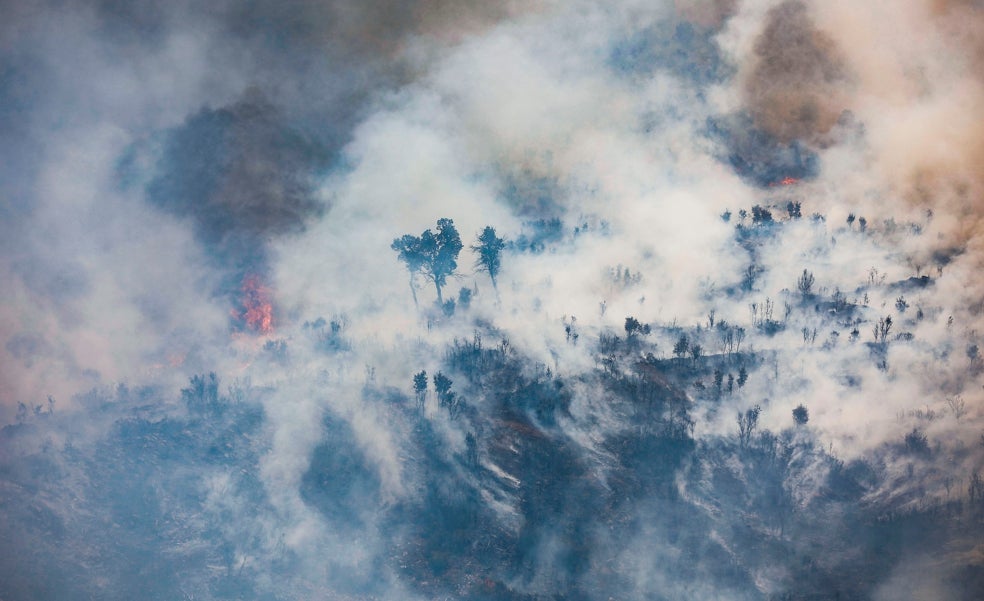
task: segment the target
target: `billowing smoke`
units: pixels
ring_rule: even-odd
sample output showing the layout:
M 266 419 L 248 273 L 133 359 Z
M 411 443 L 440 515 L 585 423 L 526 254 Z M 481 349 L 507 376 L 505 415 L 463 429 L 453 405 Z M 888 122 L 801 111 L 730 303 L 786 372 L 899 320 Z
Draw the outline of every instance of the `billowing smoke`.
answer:
M 791 0 L 768 10 L 763 30 L 754 43 L 754 52 L 745 81 L 745 103 L 756 125 L 782 144 L 797 140 L 817 144 L 832 129 L 845 109 L 844 100 L 838 98 L 849 79 L 838 49 L 831 38 L 813 24 L 807 4 L 797 0 Z
M 984 6 L 975 1 L 709 0 L 578 2 L 328 1 L 173 3 L 95 1 L 77 4 L 12 2 L 0 27 L 0 355 L 0 598 L 257 598 L 668 599 L 895 598 L 909 590 L 928 597 L 974 598 L 984 578 L 979 546 L 984 470 L 983 233 Z M 454 225 L 462 245 L 453 270 L 428 233 Z M 422 241 L 403 256 L 391 247 L 399 239 Z M 914 583 L 915 567 L 933 574 Z
M 145 189 L 147 200 L 167 213 L 192 221 L 195 234 L 220 264 L 238 271 L 264 268 L 267 243 L 282 236 L 302 231 L 307 222 L 324 213 L 325 205 L 315 195 L 315 179 L 327 164 L 326 150 L 285 123 L 275 108 L 255 90 L 250 90 L 245 98 L 226 108 L 204 109 L 191 117 L 182 125 L 164 134 L 153 175 Z M 135 165 L 124 165 L 124 179 L 128 168 L 135 169 Z

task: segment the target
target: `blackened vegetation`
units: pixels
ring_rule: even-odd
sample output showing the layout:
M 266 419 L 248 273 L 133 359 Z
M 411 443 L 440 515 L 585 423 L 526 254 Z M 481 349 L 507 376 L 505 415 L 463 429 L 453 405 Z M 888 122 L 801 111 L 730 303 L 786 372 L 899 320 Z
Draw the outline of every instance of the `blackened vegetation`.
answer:
M 236 384 L 223 393 L 214 374 L 196 376 L 181 395 L 188 414 L 159 416 L 159 399 L 151 392 L 131 391 L 122 386 L 112 394 L 95 391 L 88 395 L 93 418 L 107 420 L 110 428 L 93 442 L 69 419 L 57 422 L 57 414 L 35 433 L 42 444 L 32 443 L 8 427 L 0 431 L 0 482 L 5 493 L 0 505 L 6 518 L 0 526 L 5 551 L 0 562 L 0 590 L 10 599 L 181 599 L 190 583 L 218 598 L 257 597 L 254 566 L 241 566 L 237 554 L 255 554 L 262 547 L 251 519 L 270 510 L 257 470 L 264 445 L 259 442 L 264 416 L 256 401 L 261 392 Z M 202 474 L 227 474 L 222 495 L 242 509 L 240 526 L 229 531 L 211 501 Z M 70 439 L 60 450 L 42 440 L 57 433 Z
M 565 414 L 570 404 L 570 392 L 566 389 L 567 383 L 554 375 L 548 367 L 537 363 L 530 365 L 512 348 L 506 339 L 501 339 L 491 347 L 487 347 L 480 333 L 476 333 L 471 341 L 456 340 L 447 348 L 445 361 L 449 367 L 462 375 L 467 383 L 470 396 L 485 396 L 484 402 L 491 408 L 485 410 L 493 415 L 501 414 L 523 421 L 530 421 L 540 428 L 553 428 L 559 415 Z
M 806 408 L 797 408 L 790 428 L 777 433 L 758 428 L 759 407 L 742 412 L 734 437 L 698 444 L 693 439 L 688 395 L 674 382 L 729 365 L 723 356 L 631 362 L 623 352 L 629 343 L 613 336 L 595 374 L 565 383 L 541 365 L 530 364 L 501 339 L 487 346 L 478 335 L 470 341 L 457 341 L 448 348 L 444 365 L 475 403 L 462 415 L 467 432 L 465 449 L 450 459 L 425 447 L 434 443 L 430 422 L 421 421 L 420 457 L 429 457 L 426 501 L 399 512 L 399 520 L 417 525 L 399 547 L 404 577 L 423 593 L 467 599 L 592 599 L 600 592 L 630 594 L 639 584 L 611 558 L 643 536 L 660 551 L 658 570 L 680 575 L 681 581 L 701 581 L 739 597 L 762 598 L 751 575 L 769 566 L 782 565 L 789 571 L 778 583 L 783 593 L 775 598 L 867 598 L 902 559 L 901 551 L 883 552 L 884 517 L 860 499 L 885 484 L 885 473 L 859 462 L 847 466 L 826 452 L 806 427 Z M 625 428 L 609 433 L 591 453 L 567 435 L 560 422 L 571 419 L 569 385 L 588 387 L 608 402 Z M 948 539 L 930 531 L 944 515 L 933 504 L 907 513 L 907 547 L 938 548 Z M 804 476 L 820 472 L 828 475 L 819 490 L 803 493 Z M 734 352 L 730 360 L 755 365 L 756 357 Z M 491 497 L 508 508 L 495 511 L 485 501 Z M 458 484 L 451 490 L 444 479 L 453 473 Z M 749 375 L 742 364 L 739 377 L 744 385 Z M 597 561 L 608 562 L 609 570 L 597 570 Z M 850 552 L 829 554 L 826 550 L 847 548 Z
M 936 282 L 927 275 L 920 276 L 915 276 L 896 282 L 890 283 L 890 289 L 902 291 L 916 291 L 933 286 Z
M 797 425 L 805 425 L 809 420 L 809 410 L 803 405 L 801 404 L 793 409 L 792 413 L 794 421 Z
M 431 463 L 425 472 L 438 480 L 422 485 L 429 491 L 424 505 L 402 508 L 401 519 L 415 525 L 403 548 L 414 558 L 404 566 L 407 578 L 428 594 L 448 594 L 454 590 L 460 598 L 490 599 L 591 598 L 592 589 L 585 586 L 601 525 L 618 536 L 629 537 L 635 528 L 634 505 L 643 499 L 676 498 L 672 480 L 681 460 L 692 447 L 685 396 L 660 378 L 600 371 L 579 384 L 594 386 L 637 426 L 604 440 L 604 451 L 615 463 L 599 463 L 566 435 L 558 420 L 568 419 L 573 383 L 556 377 L 547 366 L 530 364 L 503 339 L 488 345 L 479 333 L 470 341 L 457 341 L 448 348 L 444 362 L 458 387 L 477 402 L 461 415 L 468 432 L 466 450 L 451 464 L 434 452 L 421 447 L 419 455 Z M 551 591 L 537 589 L 545 564 L 551 567 Z M 508 508 L 506 517 L 494 512 L 482 498 L 495 498 Z M 446 475 L 458 471 L 459 484 L 453 493 L 446 489 Z M 433 436 L 426 420 L 418 428 L 421 444 Z M 611 585 L 630 586 L 624 576 L 613 577 Z
M 776 433 L 765 430 L 750 437 L 747 446 L 739 449 L 723 439 L 701 443 L 685 469 L 688 495 L 710 509 L 709 518 L 737 557 L 736 579 L 765 566 L 782 566 L 785 573 L 778 583 L 782 591 L 769 596 L 758 593 L 750 598 L 777 599 L 868 599 L 913 549 L 937 558 L 947 557 L 947 544 L 973 545 L 961 527 L 980 533 L 980 503 L 940 499 L 929 500 L 907 509 L 885 512 L 885 505 L 865 503 L 865 497 L 889 484 L 890 476 L 883 467 L 858 460 L 847 464 L 826 452 L 815 437 L 789 429 Z M 825 472 L 821 486 L 806 497 L 803 476 Z M 965 582 L 981 583 L 984 573 L 980 565 L 966 565 Z M 955 599 L 974 599 L 976 594 L 961 584 L 948 593 Z
M 909 486 L 884 463 L 842 462 L 818 441 L 805 406 L 783 410 L 789 425 L 776 433 L 764 428 L 758 420 L 771 401 L 749 397 L 748 382 L 779 377 L 775 351 L 749 351 L 745 327 L 717 319 L 711 309 L 707 323 L 688 328 L 646 323 L 627 315 L 622 329 L 601 330 L 594 340 L 579 335 L 580 325 L 572 318 L 563 320 L 568 345 L 593 345 L 597 369 L 571 377 L 558 377 L 550 367 L 521 356 L 491 327 L 447 347 L 440 373 L 454 384 L 441 384 L 464 400 L 457 412 L 437 402 L 439 411 L 465 433 L 465 445 L 451 453 L 430 449 L 441 443 L 431 420 L 420 418 L 414 456 L 426 466 L 422 501 L 400 507 L 398 522 L 415 524 L 397 546 L 403 578 L 423 594 L 468 599 L 592 599 L 603 593 L 614 598 L 639 596 L 639 580 L 619 560 L 621 550 L 638 543 L 647 559 L 632 558 L 633 567 L 680 576 L 650 596 L 667 599 L 694 596 L 683 582 L 702 582 L 733 597 L 782 599 L 869 598 L 903 561 L 906 548 L 941 554 L 947 541 L 967 540 L 956 535 L 958 524 L 977 532 L 984 487 L 979 477 L 970 484 L 970 503 L 926 496 L 915 486 L 900 500 L 872 502 L 883 490 Z M 889 316 L 874 324 L 861 320 L 867 300 L 822 287 L 807 267 L 777 296 L 746 296 L 749 308 L 748 334 L 758 341 L 775 336 L 803 315 L 834 328 L 823 345 L 837 345 L 840 329 L 855 342 L 862 322 L 877 329 L 870 347 L 882 364 L 887 345 L 895 344 Z M 753 278 L 760 248 L 785 222 L 801 218 L 802 206 L 790 200 L 784 207 L 757 205 L 739 212 L 736 243 L 750 250 Z M 935 458 L 933 442 L 917 429 L 884 450 L 889 456 L 910 461 L 909 479 L 917 479 Z M 615 428 L 594 430 L 591 446 L 572 435 L 584 416 L 573 409 L 580 394 L 602 401 Z M 732 435 L 694 440 L 694 402 L 713 415 L 723 407 L 734 417 Z M 768 598 L 756 584 L 757 575 L 781 565 L 771 584 L 776 595 Z M 419 371 L 408 406 L 419 406 L 427 375 Z M 805 345 L 817 344 L 817 327 L 803 328 Z M 967 579 L 980 582 L 984 570 L 968 566 Z M 904 523 L 905 540 L 894 540 L 891 528 Z M 762 365 L 775 365 L 775 375 L 762 373 Z M 755 287 L 751 285 L 732 293 L 743 297 Z
M 757 406 L 746 404 L 731 436 L 694 440 L 691 398 L 680 384 L 714 373 L 736 372 L 741 383 L 760 376 L 756 356 L 744 352 L 639 360 L 641 349 L 621 340 L 595 371 L 567 379 L 517 353 L 496 331 L 486 330 L 451 344 L 435 374 L 417 371 L 403 392 L 368 381 L 362 401 L 391 411 L 399 423 L 406 495 L 386 501 L 379 469 L 349 421 L 329 411 L 299 484 L 299 495 L 336 535 L 358 540 L 372 532 L 381 548 L 361 565 L 330 582 L 333 593 L 367 599 L 387 596 L 384 573 L 395 573 L 405 587 L 424 596 L 479 600 L 638 598 L 638 569 L 671 577 L 659 589 L 645 588 L 650 599 L 686 598 L 698 584 L 732 598 L 768 599 L 869 598 L 912 549 L 947 558 L 948 546 L 980 532 L 984 510 L 984 482 L 978 473 L 953 486 L 952 498 L 920 498 L 916 487 L 905 506 L 872 500 L 878 491 L 921 478 L 919 470 L 933 470 L 933 441 L 916 429 L 885 452 L 912 462 L 910 474 L 892 474 L 881 461 L 844 463 L 826 451 L 799 410 L 779 433 L 759 426 Z M 195 375 L 180 395 L 184 411 L 171 415 L 150 397 L 120 389 L 115 398 L 97 394 L 86 406 L 113 425 L 93 442 L 56 448 L 44 441 L 49 434 L 72 435 L 74 424 L 42 411 L 0 431 L 0 482 L 5 492 L 0 532 L 10 551 L 0 563 L 3 588 L 13 598 L 182 598 L 191 584 L 212 598 L 296 598 L 285 585 L 300 574 L 302 564 L 288 545 L 271 544 L 268 519 L 277 512 L 259 478 L 261 461 L 272 442 L 257 400 L 265 391 L 238 384 L 224 390 L 215 374 Z M 606 404 L 617 427 L 596 429 L 591 446 L 572 434 L 579 418 L 572 407 L 580 394 Z M 958 564 L 956 599 L 971 599 L 984 574 L 978 565 Z M 430 394 L 455 394 L 461 403 L 457 416 L 431 396 L 436 413 L 420 408 Z M 759 591 L 755 576 L 776 566 L 772 598 Z M 456 444 L 447 438 L 444 419 L 463 435 Z M 114 584 L 108 592 L 91 568 Z M 705 334 L 690 331 L 688 348 Z

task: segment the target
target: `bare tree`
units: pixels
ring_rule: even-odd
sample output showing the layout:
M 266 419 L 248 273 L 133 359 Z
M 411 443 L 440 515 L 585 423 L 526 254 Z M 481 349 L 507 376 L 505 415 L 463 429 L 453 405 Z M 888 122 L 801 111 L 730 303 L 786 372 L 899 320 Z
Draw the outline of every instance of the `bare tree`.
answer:
M 813 273 L 808 271 L 807 269 L 804 269 L 797 282 L 797 288 L 803 296 L 809 295 L 814 284 L 815 280 Z
M 966 414 L 966 404 L 960 394 L 957 395 L 947 396 L 946 401 L 955 419 L 958 421 Z
M 877 324 L 873 328 L 874 341 L 883 343 L 887 342 L 887 337 L 893 325 L 893 322 L 891 316 L 880 318 Z
M 742 413 L 737 412 L 737 422 L 739 430 L 739 443 L 742 448 L 746 448 L 758 424 L 758 419 L 761 412 L 761 408 L 758 404 Z

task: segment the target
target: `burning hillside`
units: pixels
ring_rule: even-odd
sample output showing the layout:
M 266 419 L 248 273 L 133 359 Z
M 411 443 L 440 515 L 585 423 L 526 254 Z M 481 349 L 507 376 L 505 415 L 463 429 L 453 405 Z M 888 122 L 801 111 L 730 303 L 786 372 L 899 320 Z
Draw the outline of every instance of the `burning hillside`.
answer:
M 173 2 L 7 0 L 0 23 L 0 374 L 0 600 L 104 599 L 474 601 L 953 599 L 979 601 L 984 585 L 984 290 L 982 8 L 979 0 L 578 0 L 340 0 Z

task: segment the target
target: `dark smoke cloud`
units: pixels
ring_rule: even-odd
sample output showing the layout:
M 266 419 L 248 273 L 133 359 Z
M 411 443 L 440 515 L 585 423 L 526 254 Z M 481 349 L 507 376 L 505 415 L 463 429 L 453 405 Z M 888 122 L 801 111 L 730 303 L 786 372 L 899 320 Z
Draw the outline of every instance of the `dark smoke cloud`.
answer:
M 232 31 L 249 37 L 260 36 L 269 39 L 271 35 L 282 44 L 300 44 L 335 47 L 354 54 L 395 54 L 401 49 L 408 35 L 422 34 L 453 38 L 463 33 L 479 31 L 505 18 L 536 7 L 540 2 L 522 3 L 507 0 L 483 1 L 423 0 L 378 0 L 356 3 L 339 0 L 290 0 L 286 2 L 231 3 L 216 11 Z
M 317 143 L 285 123 L 283 115 L 255 89 L 231 106 L 215 109 L 204 109 L 191 117 L 181 126 L 165 133 L 158 174 L 147 184 L 146 193 L 151 203 L 177 216 L 190 218 L 200 239 L 225 264 L 244 266 L 262 261 L 267 241 L 282 235 L 302 230 L 306 221 L 321 214 L 325 207 L 315 194 L 314 178 L 327 164 L 326 150 Z
M 246 3 L 224 0 L 205 4 L 181 2 L 164 5 L 150 1 L 95 0 L 91 8 L 108 33 L 122 42 L 159 43 L 171 31 L 191 21 L 203 21 L 213 24 L 220 35 L 245 46 L 252 56 L 254 73 L 289 87 L 313 85 L 298 80 L 297 75 L 307 73 L 319 80 L 327 69 L 336 76 L 347 71 L 360 72 L 370 80 L 349 79 L 348 84 L 376 85 L 383 79 L 406 80 L 411 72 L 402 54 L 413 37 L 424 36 L 454 42 L 489 28 L 504 19 L 537 9 L 544 4 L 541 0 L 522 2 L 514 0 L 372 0 L 365 2 L 350 2 L 343 0 L 263 0 Z
M 737 12 L 738 4 L 737 0 L 675 0 L 674 5 L 681 16 L 685 19 L 703 27 L 718 28 Z
M 843 62 L 833 41 L 813 24 L 807 5 L 798 0 L 789 0 L 770 10 L 764 29 L 754 44 L 754 67 L 745 82 L 745 102 L 757 126 L 783 143 L 799 140 L 816 143 L 833 127 L 845 107 L 840 102 L 840 93 L 847 76 Z

